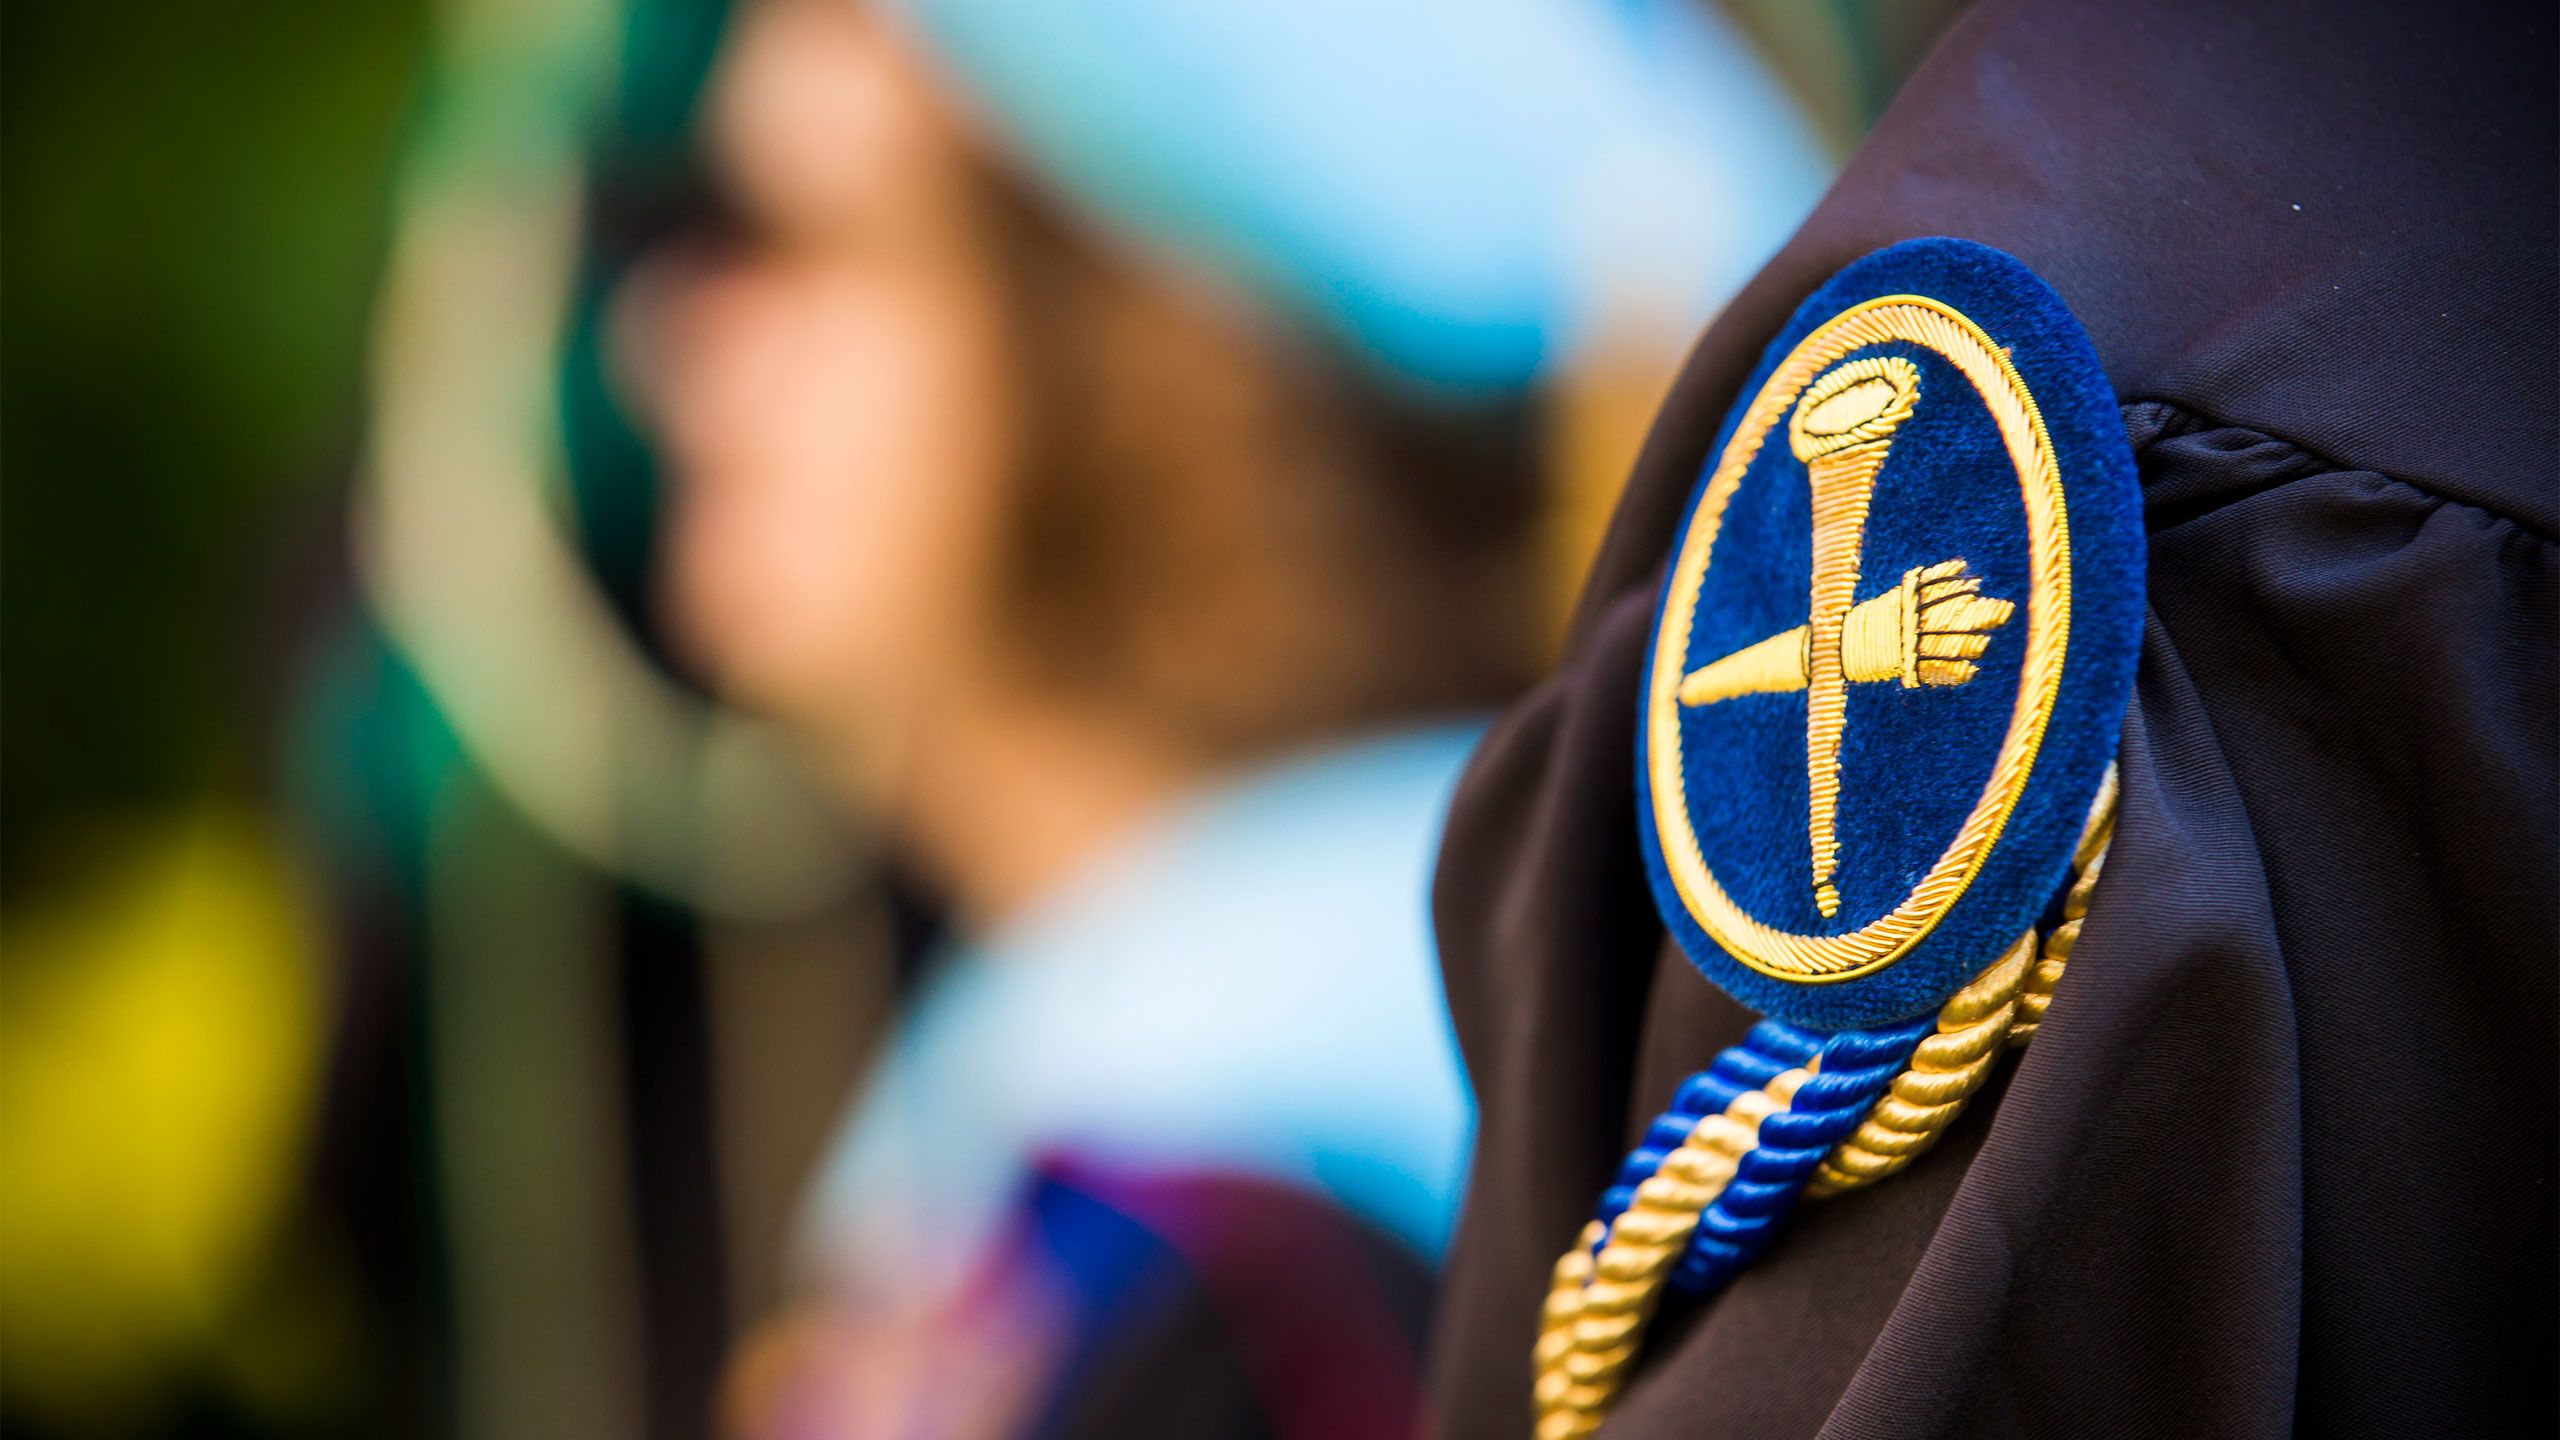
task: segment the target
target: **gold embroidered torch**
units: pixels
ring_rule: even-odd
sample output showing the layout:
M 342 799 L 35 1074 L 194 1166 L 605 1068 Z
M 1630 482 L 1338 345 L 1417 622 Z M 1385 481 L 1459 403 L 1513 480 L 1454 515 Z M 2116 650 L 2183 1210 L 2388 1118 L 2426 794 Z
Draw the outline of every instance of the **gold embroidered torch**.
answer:
M 1825 917 L 1836 914 L 1838 759 L 1846 722 L 1847 683 L 1898 680 L 1905 687 L 1962 685 L 1973 678 L 1991 633 L 2011 619 L 2013 602 L 1980 594 L 1981 582 L 1962 557 L 1908 570 L 1894 589 L 1854 606 L 1864 528 L 1875 482 L 1896 431 L 1918 403 L 1918 368 L 1898 356 L 1860 358 L 1836 367 L 1807 389 L 1789 424 L 1791 450 L 1807 466 L 1812 498 L 1812 579 L 1809 623 L 1736 651 L 1685 676 L 1676 693 L 1681 705 L 1703 706 L 1741 695 L 1806 690 L 1811 843 L 1817 904 Z

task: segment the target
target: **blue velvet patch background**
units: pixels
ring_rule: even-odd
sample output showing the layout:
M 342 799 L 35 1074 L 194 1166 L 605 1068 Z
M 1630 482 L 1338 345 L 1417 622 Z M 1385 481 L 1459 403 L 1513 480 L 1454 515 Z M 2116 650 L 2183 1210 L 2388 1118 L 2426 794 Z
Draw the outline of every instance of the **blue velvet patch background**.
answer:
M 1732 898 L 1764 923 L 1802 934 L 1846 933 L 1890 911 L 1945 850 L 1982 791 L 2008 723 L 2023 657 L 2029 556 L 2020 486 L 1981 398 L 1951 364 L 1927 349 L 1894 342 L 1853 354 L 1899 353 L 1921 368 L 1920 404 L 1897 433 L 1879 478 L 1862 543 L 1860 601 L 1895 587 L 1907 569 L 1961 556 L 1984 578 L 1984 591 L 2021 604 L 1994 635 L 1971 684 L 1906 690 L 1894 682 L 1852 684 L 1841 759 L 1839 915 L 1826 920 L 1815 908 L 1811 875 L 1804 694 L 1746 696 L 1679 712 L 1691 822 L 1709 866 Z M 1925 238 L 1864 257 L 1811 296 L 1774 341 L 1733 407 L 1701 474 L 1700 491 L 1750 398 L 1801 338 L 1856 302 L 1900 292 L 1925 295 L 1959 309 L 2006 348 L 2036 398 L 2062 465 L 2073 560 L 2073 627 L 2057 702 L 2032 776 L 2002 835 L 1961 900 L 1918 946 L 1877 973 L 1842 983 L 1808 984 L 1765 977 L 1734 960 L 1688 915 L 1665 866 L 1639 741 L 1640 828 L 1652 886 L 1667 925 L 1698 968 L 1743 1003 L 1786 1022 L 1831 1030 L 1882 1023 L 1934 1008 L 2037 920 L 2064 879 L 2077 834 L 2120 735 L 2141 630 L 2143 557 L 2138 489 L 2116 399 L 2081 328 L 2051 289 L 2013 258 L 1973 242 Z M 1685 670 L 1807 621 L 1810 580 L 1810 496 L 1803 466 L 1788 452 L 1782 418 L 1728 506 L 1699 599 Z M 1693 492 L 1681 539 L 1696 518 Z

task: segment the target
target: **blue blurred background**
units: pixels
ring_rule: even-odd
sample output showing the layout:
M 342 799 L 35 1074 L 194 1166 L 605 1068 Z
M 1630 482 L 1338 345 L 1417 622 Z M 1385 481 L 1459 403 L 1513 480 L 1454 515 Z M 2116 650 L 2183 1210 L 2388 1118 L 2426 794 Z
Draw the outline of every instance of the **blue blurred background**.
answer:
M 1466 1100 L 1437 1032 L 1419 894 L 1438 803 L 1475 723 L 1544 663 L 1657 396 L 1696 330 L 1787 234 L 1954 6 L 1881 0 L 1432 0 L 1195 6 L 1172 0 L 580 0 L 92 7 L 29 0 L 0 42 L 0 1424 L 21 1435 L 1070 1434 L 1061 1383 L 1096 1353 L 1091 1205 L 1208 1273 L 1183 1217 L 1257 1215 L 1256 1244 L 1341 1226 L 1387 1288 L 1426 1274 L 1462 1176 Z M 981 1376 L 989 1414 L 928 1420 L 887 1400 Z M 1199 933 L 1251 923 L 1223 970 L 1186 968 Z M 978 1096 L 975 1078 L 1010 1066 L 1034 1095 Z M 953 1275 L 907 1273 L 912 1251 L 939 1246 Z

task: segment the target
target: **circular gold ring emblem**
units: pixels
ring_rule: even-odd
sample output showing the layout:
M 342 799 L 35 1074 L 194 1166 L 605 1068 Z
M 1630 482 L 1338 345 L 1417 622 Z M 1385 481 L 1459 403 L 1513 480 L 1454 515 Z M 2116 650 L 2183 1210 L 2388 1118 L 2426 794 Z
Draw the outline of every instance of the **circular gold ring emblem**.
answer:
M 1860 303 L 1817 328 L 1790 352 L 1754 397 L 1705 486 L 1670 578 L 1647 687 L 1647 770 L 1656 830 L 1672 882 L 1690 915 L 1721 948 L 1761 975 L 1803 983 L 1843 982 L 1884 968 L 1924 938 L 1959 900 L 1996 844 L 2031 776 L 2063 676 L 2071 617 L 2071 550 L 2062 478 L 2042 415 L 2009 356 L 1964 314 L 1927 297 L 1901 293 Z M 1893 432 L 1918 400 L 1912 364 L 1887 354 L 1844 360 L 1859 349 L 1899 341 L 1934 351 L 1966 378 L 1997 428 L 2024 502 L 2030 576 L 2023 657 L 2014 704 L 1989 778 L 1951 842 L 1897 906 L 1861 928 L 1837 934 L 1799 934 L 1765 924 L 1736 904 L 1709 869 L 1692 823 L 1682 749 L 1681 707 L 1760 690 L 1806 690 L 1813 874 L 1822 914 L 1833 914 L 1840 901 L 1830 882 L 1839 846 L 1831 834 L 1846 683 L 1899 665 L 1903 685 L 1964 683 L 1982 642 L 1922 649 L 1915 612 L 1931 586 L 1954 587 L 1938 568 L 1906 576 L 1898 604 L 1890 595 L 1853 607 L 1867 501 Z M 1723 513 L 1779 420 L 1792 414 L 1788 444 L 1813 479 L 1813 581 L 1810 623 L 1694 672 L 1687 668 L 1692 629 Z M 2005 602 L 1961 596 L 1980 630 L 2007 623 Z

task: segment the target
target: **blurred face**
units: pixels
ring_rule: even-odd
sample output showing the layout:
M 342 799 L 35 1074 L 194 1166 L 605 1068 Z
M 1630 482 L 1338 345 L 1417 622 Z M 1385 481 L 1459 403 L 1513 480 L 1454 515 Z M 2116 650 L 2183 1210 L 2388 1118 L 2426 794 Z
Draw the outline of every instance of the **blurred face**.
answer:
M 827 732 L 898 722 L 948 684 L 952 666 L 980 634 L 1012 424 L 997 299 L 971 212 L 962 136 L 886 32 L 844 0 L 772 0 L 745 13 L 716 84 L 715 134 L 721 166 L 763 239 L 744 255 L 667 267 L 637 283 L 630 298 L 635 362 L 675 475 L 667 597 L 679 640 L 714 683 L 738 701 Z

